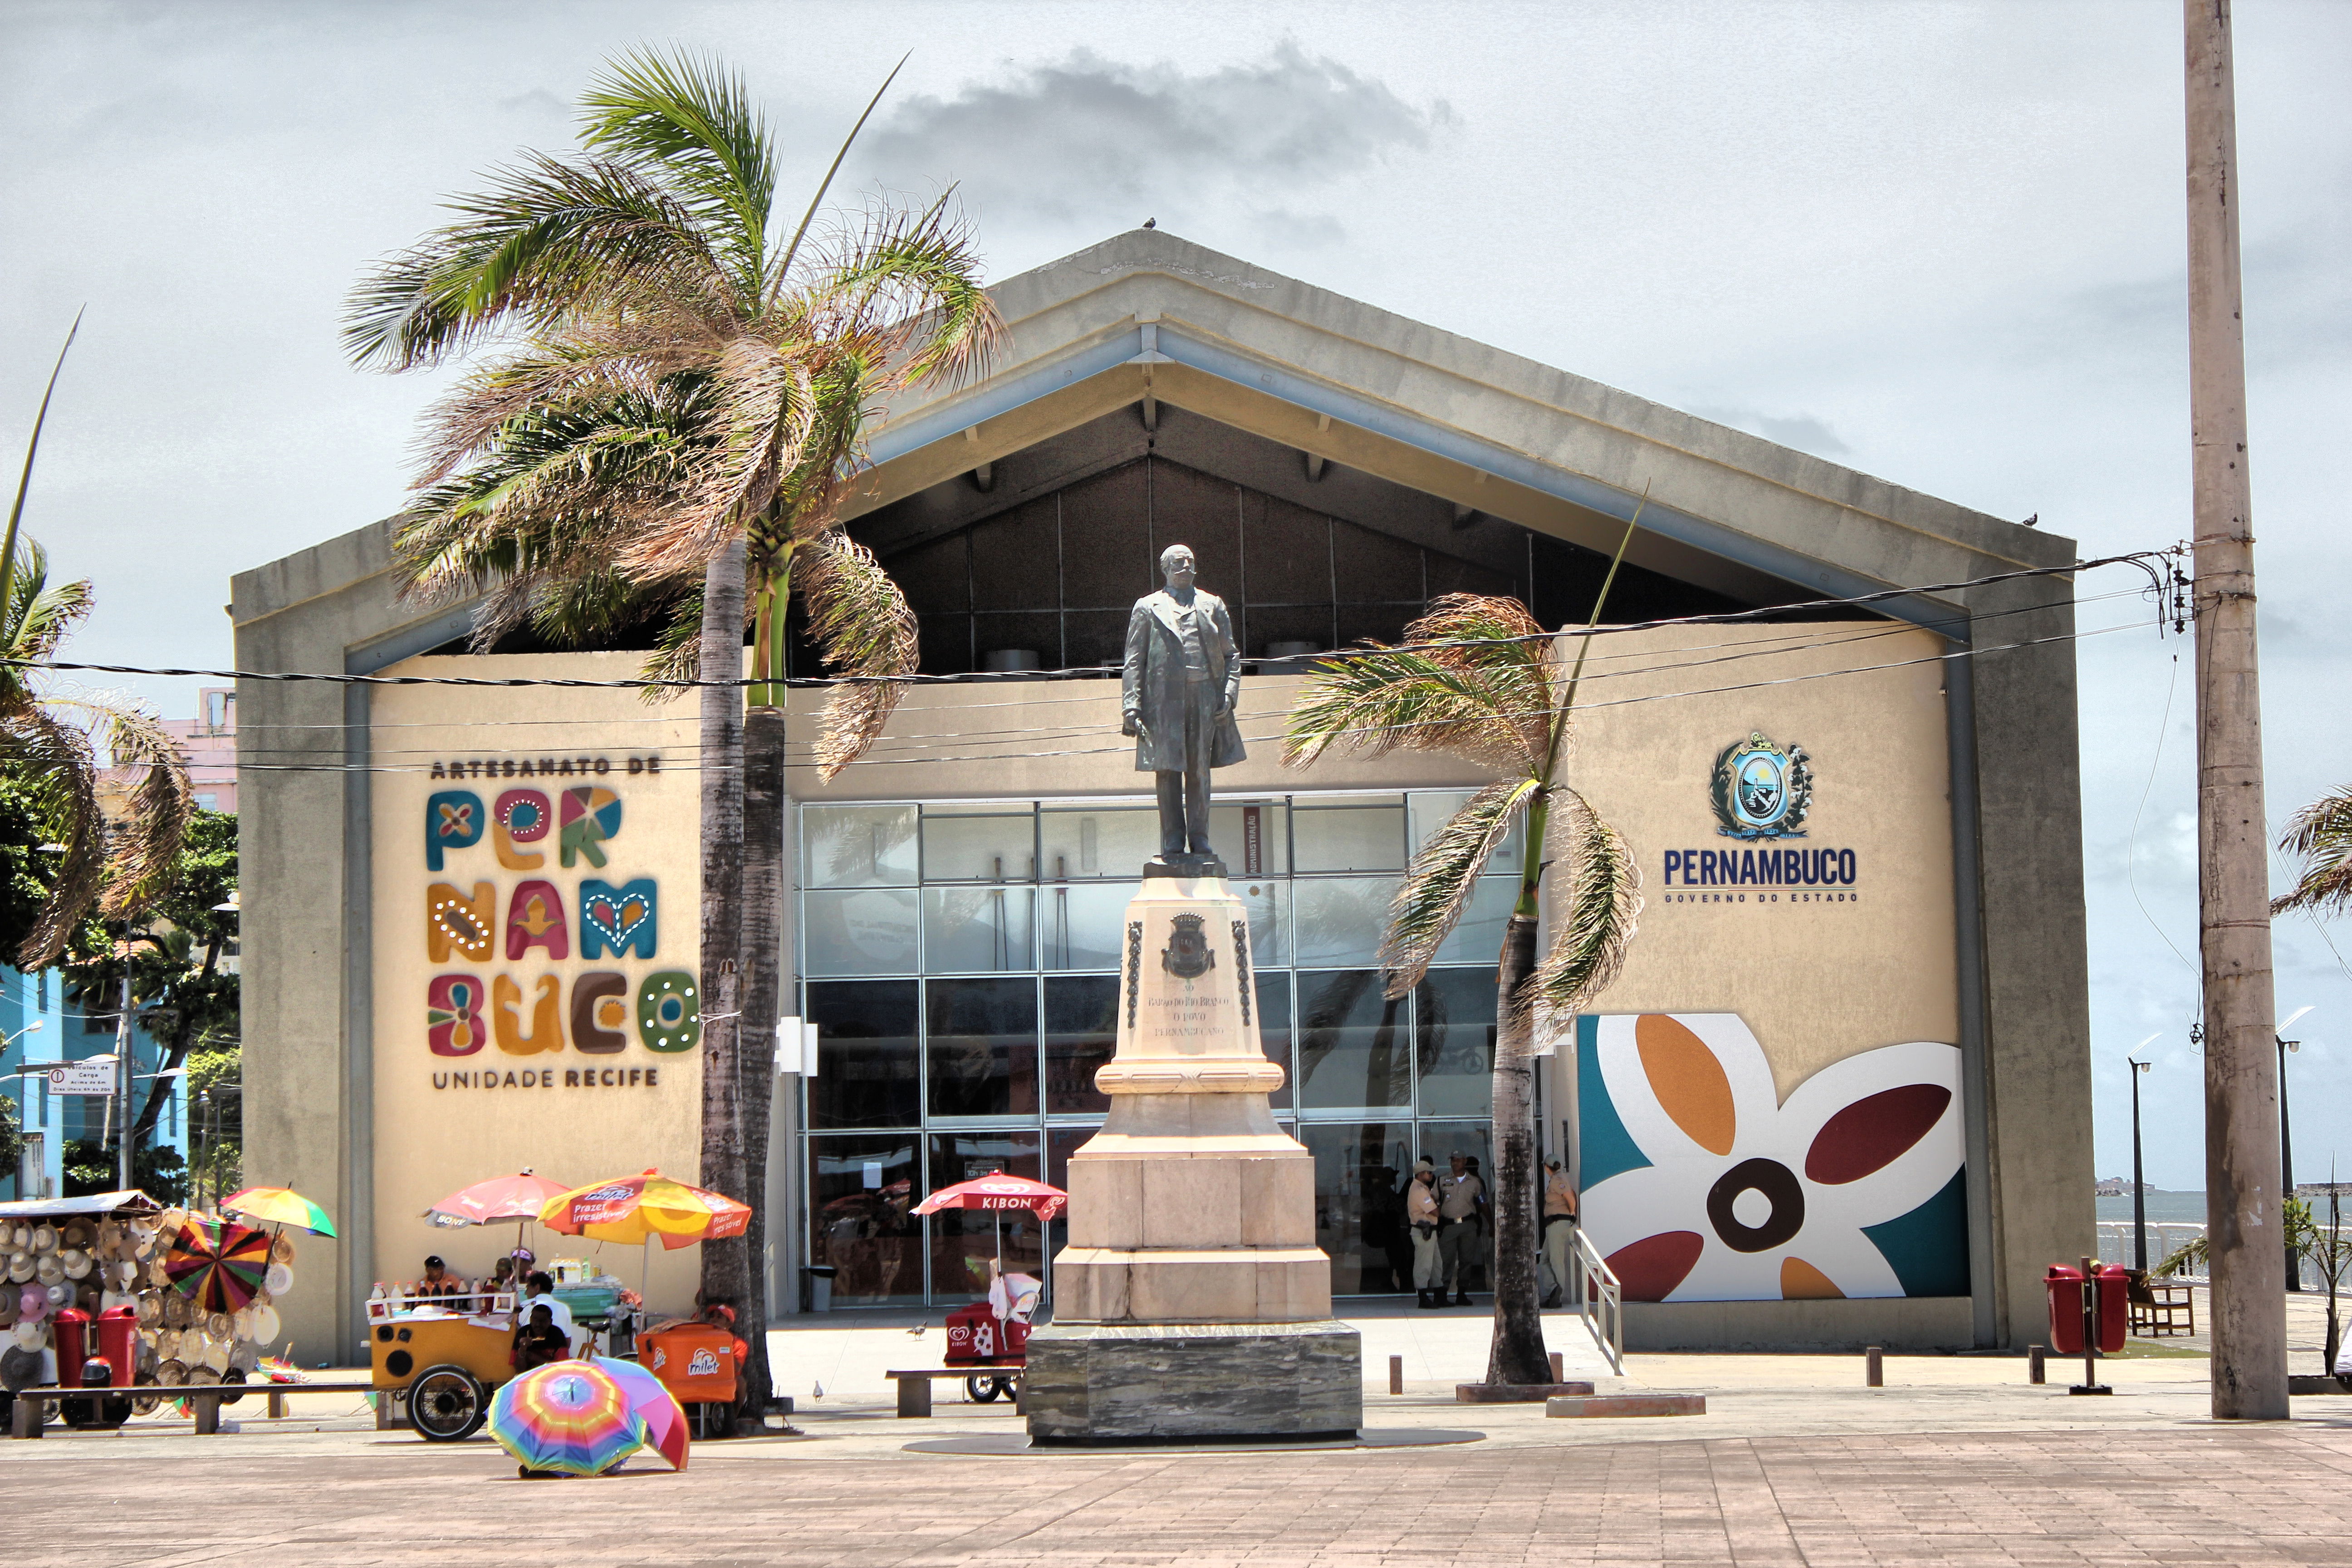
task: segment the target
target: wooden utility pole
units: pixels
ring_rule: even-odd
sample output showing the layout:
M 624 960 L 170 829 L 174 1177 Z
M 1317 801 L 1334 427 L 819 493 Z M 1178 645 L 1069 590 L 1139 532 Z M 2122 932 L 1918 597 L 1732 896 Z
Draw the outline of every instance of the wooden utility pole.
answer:
M 2230 0 L 2185 0 L 2188 221 L 2198 730 L 2200 936 L 2204 992 L 2208 1224 L 2211 1279 L 2211 1408 L 2215 1418 L 2284 1419 L 2288 1414 L 2274 1012 L 2247 438 Z

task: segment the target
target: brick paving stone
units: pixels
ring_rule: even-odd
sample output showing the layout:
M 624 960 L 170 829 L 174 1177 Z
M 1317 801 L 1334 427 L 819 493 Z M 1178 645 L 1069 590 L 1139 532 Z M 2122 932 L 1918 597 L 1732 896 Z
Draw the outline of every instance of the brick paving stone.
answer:
M 1500 1564 L 1935 1565 L 1938 1568 L 2134 1568 L 2173 1563 L 2352 1563 L 2352 1426 L 2305 1421 L 2282 1426 L 1738 1437 L 1547 1446 L 1531 1441 L 1286 1455 L 1068 1455 L 1030 1459 L 919 1456 L 828 1443 L 698 1446 L 689 1472 L 673 1477 L 654 1463 L 599 1480 L 520 1483 L 505 1457 L 480 1442 L 449 1448 L 363 1437 L 60 1439 L 0 1448 L 10 1568 L 49 1563 L 184 1566 L 545 1563 L 563 1568 L 761 1564 L 919 1568 L 1021 1563 L 1034 1568 L 1494 1568 Z

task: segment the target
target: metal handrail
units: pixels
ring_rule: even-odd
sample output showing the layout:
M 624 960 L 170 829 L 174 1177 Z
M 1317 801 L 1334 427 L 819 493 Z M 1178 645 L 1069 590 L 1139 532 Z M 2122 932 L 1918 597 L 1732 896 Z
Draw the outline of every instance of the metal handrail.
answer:
M 1623 1375 L 1623 1315 L 1621 1281 L 1591 1245 L 1580 1225 L 1572 1224 L 1572 1247 L 1570 1256 L 1573 1297 L 1582 1321 L 1616 1375 Z

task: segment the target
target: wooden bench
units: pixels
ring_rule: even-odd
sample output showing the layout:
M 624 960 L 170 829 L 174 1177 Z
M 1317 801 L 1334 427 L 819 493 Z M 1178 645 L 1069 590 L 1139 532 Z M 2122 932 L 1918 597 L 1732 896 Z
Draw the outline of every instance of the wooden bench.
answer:
M 2186 1283 L 2150 1280 L 2133 1282 L 2127 1289 L 2130 1334 L 2146 1338 L 2196 1334 L 2193 1289 Z
M 899 1370 L 887 1371 L 886 1377 L 897 1384 L 897 1415 L 900 1417 L 929 1417 L 932 1413 L 932 1381 L 940 1379 L 959 1381 L 982 1376 L 1003 1380 L 1013 1384 L 1015 1413 L 1024 1409 L 1021 1400 L 1025 1368 L 971 1366 L 966 1367 Z
M 16 1438 L 37 1438 L 42 1436 L 43 1405 L 50 1400 L 149 1398 L 190 1402 L 195 1435 L 217 1435 L 222 1404 L 252 1394 L 265 1399 L 268 1419 L 284 1418 L 286 1396 L 294 1394 L 372 1394 L 387 1392 L 368 1382 L 289 1384 L 262 1383 L 188 1385 L 168 1388 L 152 1384 L 126 1388 L 111 1385 L 92 1388 L 40 1386 L 25 1389 L 15 1395 L 10 1436 Z M 392 1401 L 386 1399 L 378 1408 L 378 1426 L 385 1426 Z

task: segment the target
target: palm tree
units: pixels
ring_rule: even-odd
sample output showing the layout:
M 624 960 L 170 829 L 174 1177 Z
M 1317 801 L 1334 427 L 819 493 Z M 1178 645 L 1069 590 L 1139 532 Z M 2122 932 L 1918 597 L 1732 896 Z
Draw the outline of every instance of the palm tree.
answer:
M 1392 902 L 1379 959 L 1391 1000 L 1409 996 L 1459 921 L 1491 856 L 1524 824 L 1527 846 L 1517 898 L 1498 955 L 1497 1037 L 1493 1068 L 1495 1322 L 1486 1382 L 1524 1384 L 1549 1383 L 1535 1272 L 1537 1166 L 1532 1060 L 1542 1039 L 1556 1038 L 1617 975 L 1641 907 L 1638 874 L 1622 837 L 1566 782 L 1577 671 L 1566 667 L 1556 642 L 1517 599 L 1459 595 L 1438 598 L 1396 647 L 1373 643 L 1327 662 L 1301 692 L 1289 719 L 1283 762 L 1304 766 L 1336 746 L 1376 756 L 1396 749 L 1449 753 L 1496 773 L 1417 852 Z M 1543 877 L 1550 870 L 1569 879 L 1548 953 L 1538 964 L 1536 949 Z
M 824 720 L 818 759 L 829 774 L 877 736 L 916 661 L 913 617 L 878 563 L 835 527 L 835 506 L 874 407 L 901 387 L 963 377 L 982 366 L 1003 332 L 967 230 L 939 202 L 921 211 L 884 202 L 804 247 L 825 186 L 787 238 L 772 225 L 777 151 L 740 77 L 707 60 L 639 53 L 617 62 L 583 95 L 580 156 L 528 155 L 483 193 L 452 202 L 459 219 L 381 267 L 353 292 L 344 340 L 355 361 L 403 372 L 496 346 L 429 417 L 425 470 L 396 544 L 412 595 L 427 602 L 488 591 L 476 647 L 526 620 L 563 641 L 661 616 L 666 629 L 646 673 L 659 679 L 736 679 L 751 597 L 754 647 L 750 719 L 739 686 L 700 688 L 701 965 L 705 998 L 702 1183 L 755 1205 L 744 1241 L 703 1247 L 703 1289 L 763 1325 L 766 1134 L 773 1079 L 767 1053 L 738 1043 L 772 1039 L 782 994 L 783 645 L 793 592 L 834 673 L 871 679 L 837 686 Z M 764 1338 L 754 1331 L 746 1388 L 766 1393 Z
M 2295 889 L 2272 901 L 2274 915 L 2295 910 L 2337 913 L 2352 903 L 2352 785 L 2332 791 L 2297 811 L 2279 842 L 2280 848 L 2303 859 L 2304 867 Z
M 48 896 L 14 957 L 17 966 L 30 971 L 55 963 L 81 921 L 93 912 L 109 921 L 128 919 L 153 900 L 170 883 L 194 803 L 182 757 L 153 713 L 118 694 L 89 691 L 52 682 L 29 667 L 52 659 L 69 631 L 95 605 L 89 580 L 50 586 L 46 552 L 28 537 L 18 543 L 0 593 L 0 761 L 59 846 Z M 117 770 L 135 770 L 138 775 L 110 823 L 101 805 L 101 752 Z

